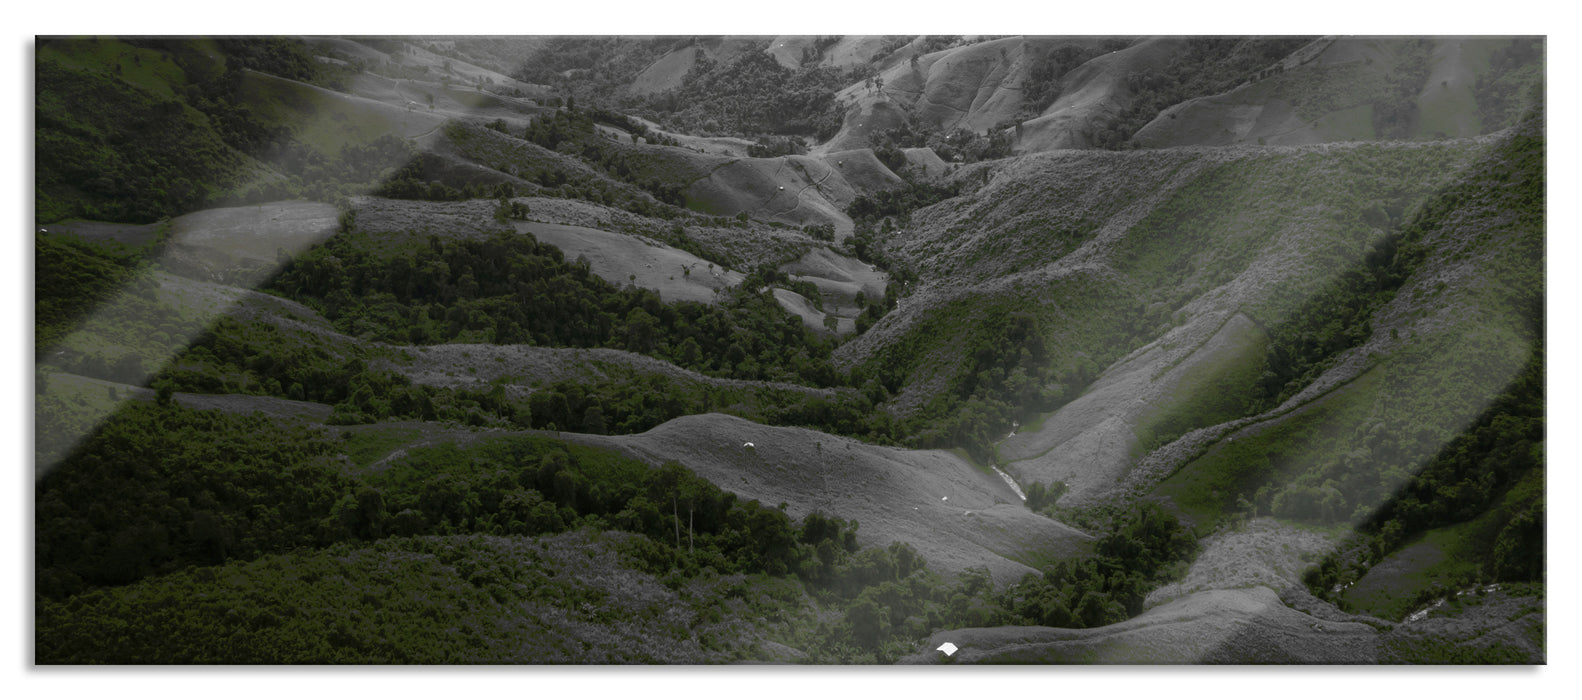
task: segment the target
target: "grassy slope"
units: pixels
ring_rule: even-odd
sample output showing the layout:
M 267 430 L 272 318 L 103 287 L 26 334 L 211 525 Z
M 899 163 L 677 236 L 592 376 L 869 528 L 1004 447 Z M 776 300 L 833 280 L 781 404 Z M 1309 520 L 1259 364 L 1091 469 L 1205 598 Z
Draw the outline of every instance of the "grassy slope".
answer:
M 207 117 L 178 100 L 176 90 L 185 87 L 186 73 L 157 53 L 106 40 L 79 45 L 68 41 L 42 44 L 35 57 L 36 100 L 35 105 L 37 171 L 35 193 L 36 220 L 48 222 L 71 217 L 147 222 L 171 212 L 193 209 L 246 182 L 255 173 L 256 163 L 224 143 Z
M 686 416 L 640 434 L 608 436 L 557 433 L 569 443 L 626 454 L 654 467 L 674 459 L 725 490 L 768 505 L 784 504 L 784 512 L 797 519 L 817 511 L 859 521 L 858 542 L 864 546 L 885 546 L 892 542 L 907 542 L 941 573 L 958 573 L 982 567 L 999 583 L 1009 583 L 1038 567 L 1089 549 L 1090 536 L 1022 509 L 1017 498 L 998 476 L 950 453 L 882 447 L 802 428 L 768 426 L 726 414 Z M 467 433 L 458 429 L 437 432 L 433 424 L 399 423 L 345 428 L 350 436 L 342 448 L 365 477 L 414 458 L 424 451 L 454 452 L 456 447 L 504 445 L 511 433 Z
M 241 93 L 249 107 L 275 124 L 291 127 L 297 139 L 326 158 L 335 157 L 344 146 L 365 144 L 387 134 L 411 137 L 432 129 L 442 120 L 416 111 L 410 114 L 390 105 L 355 98 L 314 86 L 261 73 L 248 72 L 244 77 Z M 388 167 L 401 165 L 393 162 Z
M 574 532 L 542 537 L 449 536 L 386 539 L 381 542 L 301 551 L 177 573 L 59 603 L 44 602 L 38 610 L 37 663 L 498 664 L 722 663 L 759 657 L 755 648 L 763 631 L 755 618 L 795 611 L 801 595 L 761 576 L 704 576 L 681 586 L 658 575 L 642 557 L 644 537 L 623 533 Z
M 699 474 L 726 489 L 768 504 L 785 503 L 787 512 L 798 517 L 815 510 L 837 513 L 860 522 L 859 541 L 868 546 L 895 541 L 911 543 L 937 570 L 959 573 L 973 567 L 987 568 L 997 582 L 1007 583 L 1054 560 L 1088 550 L 1090 536 L 1027 511 L 998 475 L 974 468 L 967 460 L 939 450 L 916 451 L 866 445 L 850 439 L 802 429 L 765 426 L 723 415 L 683 417 L 640 435 L 577 439 L 620 447 L 652 463 L 678 458 Z
M 1541 190 L 1541 160 L 1532 159 L 1535 122 L 1505 141 L 1426 207 L 1424 238 L 1416 248 L 1423 257 L 1398 295 L 1373 316 L 1373 337 L 1292 402 L 1315 399 L 1290 415 L 1235 433 L 1235 441 L 1215 446 L 1160 485 L 1158 490 L 1196 517 L 1210 518 L 1251 492 L 1255 506 L 1266 509 L 1281 488 L 1293 484 L 1320 487 L 1337 499 L 1331 521 L 1358 523 L 1393 494 L 1413 472 L 1475 418 L 1527 362 L 1535 329 L 1531 317 L 1535 295 L 1541 295 L 1543 247 L 1542 208 L 1533 208 L 1532 193 Z M 1430 538 L 1439 550 L 1464 548 L 1467 540 L 1487 527 L 1469 527 L 1461 531 L 1441 531 Z M 1324 386 L 1338 387 L 1318 398 Z M 1412 571 L 1433 565 L 1406 565 Z
M 977 330 L 982 310 L 1000 306 L 1038 314 L 1054 329 L 1055 364 L 1076 363 L 1083 357 L 1106 365 L 1186 320 L 1240 306 L 1258 323 L 1277 323 L 1340 267 L 1356 260 L 1377 233 L 1362 220 L 1362 211 L 1370 205 L 1411 208 L 1476 150 L 1464 143 L 1438 146 L 1358 146 L 1330 154 L 1305 150 L 1204 152 L 1186 151 L 1039 154 L 981 173 L 989 183 L 974 196 L 949 200 L 915 214 L 913 225 L 888 238 L 890 250 L 920 269 L 922 291 L 867 336 L 841 349 L 843 362 L 898 367 L 926 397 L 961 370 L 960 350 Z M 904 410 L 926 403 L 925 399 L 901 403 Z
M 1087 202 L 1051 220 L 1032 217 L 1060 199 L 1038 193 L 1052 173 L 1080 174 L 1085 192 L 1102 191 L 1098 169 L 1053 169 L 1041 177 L 1018 171 L 988 190 L 987 204 L 954 201 L 929 211 L 903 246 L 960 245 L 946 254 L 912 255 L 951 262 L 931 273 L 947 303 L 919 305 L 901 325 L 906 334 L 868 357 L 917 357 L 909 387 L 924 402 L 950 375 L 980 322 L 997 311 L 1037 306 L 1053 331 L 1061 363 L 1122 356 L 1182 318 L 1236 302 L 1263 323 L 1279 323 L 1330 268 L 1356 259 L 1375 240 L 1356 214 L 1369 204 L 1412 209 L 1433 183 L 1415 175 L 1464 163 L 1467 151 L 1451 146 L 1420 148 L 1381 146 L 1326 153 L 1292 151 L 1215 163 L 1182 186 L 1161 187 L 1139 156 L 1118 176 L 1121 192 L 1163 192 L 1166 199 L 1134 210 L 1142 195 Z M 1365 359 L 1372 371 L 1330 379 L 1331 392 L 1280 422 L 1247 430 L 1232 451 L 1228 442 L 1202 456 L 1161 490 L 1193 514 L 1209 520 L 1270 474 L 1297 475 L 1332 469 L 1358 431 L 1373 431 L 1384 396 L 1404 394 L 1417 400 L 1398 421 L 1406 429 L 1429 426 L 1419 450 L 1450 432 L 1521 351 L 1524 329 L 1508 322 L 1510 307 L 1532 287 L 1531 258 L 1542 255 L 1541 234 L 1535 251 L 1530 221 L 1512 221 L 1505 203 L 1461 199 L 1448 232 L 1432 243 L 1447 248 L 1425 264 L 1431 268 L 1381 315 L 1374 341 L 1384 360 Z M 1246 365 L 1218 354 L 1174 379 L 1174 386 L 1216 387 L 1229 376 L 1244 384 Z M 799 509 L 823 502 L 833 492 L 856 494 L 872 488 L 857 471 L 853 487 L 792 488 L 769 474 L 762 493 L 794 493 Z M 1360 509 L 1399 474 L 1340 485 L 1348 506 Z M 1432 533 L 1428 539 L 1442 550 L 1464 549 L 1470 527 Z M 1322 240 L 1297 259 L 1259 257 L 1299 238 Z M 1179 403 L 1157 403 L 1142 425 L 1190 412 L 1191 396 Z M 1281 287 L 1246 283 L 1274 269 L 1298 272 Z M 1382 339 L 1396 329 L 1428 342 L 1412 352 Z M 1258 454 L 1289 449 L 1304 455 L 1259 470 Z M 885 531 L 901 527 L 879 515 L 888 507 L 852 504 L 849 508 L 873 513 Z M 982 285 L 959 293 L 943 281 L 963 273 Z M 739 464 L 724 458 L 713 463 L 726 481 Z M 1060 269 L 1065 263 L 1095 263 L 1105 271 Z M 985 234 L 958 242 L 951 234 L 981 227 Z M 1042 554 L 1023 548 L 1011 558 L 1038 562 Z M 1256 336 L 1249 331 L 1234 344 L 1245 352 Z M 1023 264 L 1030 250 L 1050 251 L 1032 264 Z M 1196 153 L 1150 157 L 1193 161 Z M 1476 184 L 1486 189 L 1502 186 L 1491 179 Z M 81 394 L 86 384 L 74 381 L 72 391 Z M 1125 299 L 1117 313 L 1112 298 Z
M 1478 84 L 1485 81 L 1493 82 L 1519 70 L 1542 69 L 1542 59 L 1492 69 L 1489 55 L 1511 43 L 1510 38 L 1480 37 L 1346 37 L 1330 43 L 1306 62 L 1285 61 L 1286 72 L 1243 84 L 1221 94 L 1196 98 L 1172 107 L 1138 131 L 1136 141 L 1147 147 L 1194 145 L 1264 144 L 1277 145 L 1363 140 L 1463 138 L 1491 132 L 1500 125 L 1480 123 L 1479 111 L 1494 106 L 1478 104 Z

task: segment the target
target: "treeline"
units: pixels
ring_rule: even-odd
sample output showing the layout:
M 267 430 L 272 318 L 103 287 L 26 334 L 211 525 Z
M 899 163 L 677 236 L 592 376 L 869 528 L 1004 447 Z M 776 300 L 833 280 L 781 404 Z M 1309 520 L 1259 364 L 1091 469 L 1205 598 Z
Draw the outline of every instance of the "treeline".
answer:
M 683 47 L 695 40 L 688 37 L 661 36 L 648 39 L 606 36 L 557 36 L 546 39 L 541 48 L 519 62 L 519 67 L 510 74 L 523 82 L 555 86 L 558 92 L 582 98 L 585 103 L 591 103 L 600 97 L 616 95 L 625 91 L 635 77 L 660 57 L 674 49 Z
M 383 342 L 421 344 L 451 342 L 519 343 L 558 347 L 609 347 L 654 356 L 709 375 L 729 378 L 804 382 L 817 386 L 835 386 L 841 380 L 829 362 L 830 342 L 805 329 L 798 318 L 784 312 L 767 292 L 758 291 L 767 281 L 756 272 L 716 305 L 691 302 L 662 303 L 654 292 L 633 287 L 619 288 L 590 273 L 587 265 L 565 262 L 559 248 L 538 242 L 529 235 L 495 235 L 483 241 L 445 241 L 431 236 L 427 244 L 387 258 L 371 255 L 356 234 L 342 234 L 292 261 L 266 288 L 319 309 L 345 333 Z
M 1096 46 L 1088 47 L 1067 45 L 1045 54 L 1036 60 L 1022 84 L 1022 94 L 1024 105 L 1017 121 L 1024 121 L 1037 117 L 1060 96 L 1061 80 L 1068 72 L 1101 55 L 1125 48 L 1128 42 L 1124 39 L 1110 39 Z
M 381 550 L 426 552 L 456 566 L 462 582 L 413 581 L 442 600 L 524 577 L 542 584 L 498 590 L 494 597 L 514 599 L 527 589 L 538 605 L 571 609 L 609 594 L 569 586 L 541 565 L 507 575 L 514 567 L 486 564 L 479 550 L 515 551 L 557 533 L 618 531 L 641 535 L 645 541 L 618 538 L 624 561 L 590 560 L 599 549 L 584 550 L 578 581 L 628 576 L 628 568 L 650 574 L 676 593 L 737 576 L 738 594 L 774 591 L 773 618 L 818 615 L 793 641 L 809 649 L 811 663 L 889 661 L 939 626 L 962 626 L 983 618 L 991 589 L 983 576 L 949 584 L 925 569 L 925 561 L 907 544 L 859 549 L 856 523 L 814 512 L 797 522 L 780 509 L 738 499 L 672 461 L 656 469 L 610 452 L 527 435 L 487 439 L 465 448 L 452 443 L 414 449 L 379 470 L 354 477 L 342 453 L 363 453 L 366 438 L 280 424 L 262 416 L 195 411 L 172 404 L 131 403 L 37 484 L 35 639 L 42 663 L 323 663 L 505 661 L 512 651 L 453 629 L 436 633 L 434 605 L 408 606 L 400 593 L 385 592 L 412 557 L 374 561 L 329 577 L 338 592 L 335 620 L 298 614 L 325 577 L 314 549 L 340 559 L 375 546 Z M 239 586 L 264 595 L 237 618 L 236 606 L 205 603 Z M 253 630 L 236 644 L 189 644 L 188 640 L 239 627 Z M 427 639 L 406 650 L 354 641 L 368 638 Z M 670 632 L 711 630 L 707 618 L 692 618 Z M 282 555 L 302 561 L 288 567 L 247 565 L 246 561 L 279 562 Z M 663 662 L 665 658 L 623 656 L 621 650 L 599 650 L 625 661 Z M 805 594 L 836 614 L 823 616 L 806 607 Z M 476 624 L 465 605 L 446 620 Z M 647 617 L 601 621 L 626 627 Z M 153 607 L 140 592 L 161 590 Z M 776 579 L 799 587 L 789 597 Z M 563 661 L 587 660 L 588 648 Z M 453 657 L 427 656 L 437 646 Z
M 758 135 L 811 136 L 822 141 L 839 131 L 843 109 L 834 98 L 835 92 L 860 79 L 862 74 L 815 66 L 786 68 L 762 49 L 768 45 L 762 40 L 719 61 L 709 57 L 706 45 L 711 39 L 695 37 L 663 37 L 651 39 L 556 37 L 528 59 L 514 76 L 524 81 L 551 85 L 586 106 L 597 105 L 639 114 L 674 131 L 704 135 Z M 628 89 L 634 79 L 666 53 L 696 47 L 696 62 L 678 88 L 654 94 L 632 94 Z
M 399 535 L 460 533 L 535 535 L 587 527 L 636 531 L 693 555 L 686 568 L 712 567 L 719 572 L 791 573 L 832 583 L 842 580 L 835 566 L 856 550 L 855 524 L 814 513 L 800 526 L 779 510 L 740 500 L 672 461 L 657 470 L 608 452 L 526 435 L 500 438 L 468 451 L 451 445 L 413 450 L 410 457 L 376 473 L 353 478 L 337 455 L 348 447 L 324 430 L 284 425 L 258 414 L 241 415 L 135 401 L 107 421 L 87 442 L 39 482 L 37 573 L 40 595 L 57 599 L 93 587 L 123 585 L 147 576 L 292 549 Z
M 152 575 L 305 546 L 323 546 L 336 540 L 320 524 L 343 493 L 353 493 L 353 483 L 334 460 L 335 443 L 314 430 L 282 428 L 261 417 L 197 411 L 132 401 L 104 424 L 35 485 L 35 578 L 37 595 L 57 599 L 96 587 L 124 585 Z
M 211 567 L 196 567 L 121 588 L 93 591 L 63 601 L 39 600 L 35 610 L 35 660 L 42 664 L 543 664 L 726 663 L 754 658 L 753 620 L 797 616 L 802 591 L 779 578 L 708 575 L 686 578 L 653 573 L 647 556 L 654 545 L 642 536 L 618 532 L 577 531 L 535 538 L 476 535 L 389 537 L 373 542 L 345 542 L 322 549 L 304 549 Z
M 1416 540 L 1430 530 L 1478 520 L 1490 513 L 1497 514 L 1480 539 L 1475 578 L 1447 583 L 1440 588 L 1453 589 L 1480 582 L 1544 582 L 1546 577 L 1546 440 L 1545 351 L 1540 341 L 1526 366 L 1471 427 L 1459 434 L 1409 479 L 1398 494 L 1364 520 L 1342 548 L 1304 573 L 1304 582 L 1315 595 L 1345 605 L 1338 592 L 1367 573 L 1369 566 Z M 1315 505 L 1302 501 L 1287 517 L 1315 519 Z
M 517 195 L 517 188 L 509 182 L 495 182 L 487 185 L 483 178 L 459 183 L 447 182 L 442 173 L 450 165 L 431 153 L 421 153 L 403 161 L 399 166 L 391 169 L 368 193 L 374 196 L 395 199 L 448 202 L 487 198 L 509 198 Z M 566 182 L 562 176 L 561 183 Z
M 890 128 L 874 135 L 875 155 L 891 170 L 904 177 L 907 164 L 902 149 L 928 147 L 946 162 L 970 163 L 1007 157 L 1011 152 L 1011 142 L 1004 131 L 1015 124 L 1010 120 L 986 129 L 982 133 L 960 128 L 946 131 L 922 127 L 909 118 L 903 125 Z
M 142 253 L 112 244 L 93 244 L 71 235 L 53 235 L 37 231 L 34 236 L 34 314 L 35 352 L 40 352 L 59 340 L 93 308 L 123 292 L 134 281 L 141 266 Z
M 645 175 L 648 168 L 637 162 L 631 150 L 614 143 L 600 134 L 595 127 L 597 122 L 619 123 L 633 129 L 643 126 L 615 113 L 600 109 L 580 110 L 573 107 L 538 116 L 524 131 L 522 138 L 550 150 L 577 156 L 616 179 L 638 186 L 659 201 L 677 207 L 686 207 L 685 186 L 681 183 Z M 639 135 L 650 133 L 644 126 Z
M 903 227 L 909 221 L 911 212 L 959 195 L 961 191 L 961 183 L 958 181 L 946 184 L 939 184 L 927 182 L 908 182 L 905 187 L 874 192 L 870 195 L 859 195 L 847 206 L 846 211 L 853 221 L 873 225 L 888 218 L 895 217 Z
M 1059 562 L 1038 574 L 1030 574 L 1002 593 L 998 600 L 1004 612 L 996 624 L 1009 625 L 1041 625 L 1066 628 L 1091 628 L 1120 622 L 1140 614 L 1146 595 L 1161 585 L 1184 575 L 1199 549 L 1196 539 L 1174 516 L 1155 503 L 1145 503 L 1122 518 L 1098 542 L 1092 557 Z
M 875 403 L 869 395 L 845 388 L 825 395 L 783 386 L 748 386 L 724 387 L 651 375 L 644 377 L 596 381 L 560 381 L 543 387 L 509 409 L 513 423 L 534 428 L 596 434 L 629 434 L 643 432 L 678 417 L 715 412 L 725 413 L 768 425 L 802 426 L 835 434 L 859 437 L 877 443 L 893 443 L 892 425 L 875 411 Z M 482 404 L 483 409 L 498 410 L 508 402 L 502 395 Z
M 1025 296 L 957 299 L 934 308 L 902 338 L 867 360 L 861 368 L 883 389 L 893 395 L 918 371 L 945 373 L 944 387 L 898 426 L 904 444 L 915 447 L 961 447 L 977 460 L 994 461 L 993 446 L 1015 423 L 1055 409 L 1079 396 L 1108 363 L 1120 357 L 1148 331 L 1141 316 L 1127 306 L 1118 307 L 1085 289 L 1059 295 L 1072 303 L 1065 307 L 1045 306 L 1046 314 L 1030 314 Z M 1053 320 L 1061 318 L 1058 335 Z M 1069 346 L 1085 348 L 1074 353 Z
M 1064 389 L 1056 382 L 1058 367 L 1050 358 L 1041 325 L 1035 317 L 1027 313 L 1011 312 L 995 315 L 976 325 L 970 337 L 966 366 L 959 372 L 947 391 L 936 396 L 912 423 L 919 431 L 912 439 L 922 447 L 962 447 L 979 460 L 992 461 L 991 447 L 1017 419 L 1051 409 L 1066 397 Z
M 1300 308 L 1287 319 L 1290 328 L 1271 328 L 1271 368 L 1284 356 L 1300 369 L 1289 383 L 1268 372 L 1261 394 L 1268 407 L 1312 380 L 1336 354 L 1377 333 L 1366 322 L 1409 278 L 1418 279 L 1437 246 L 1469 245 L 1483 261 L 1477 290 L 1467 301 L 1512 334 L 1493 347 L 1456 337 L 1406 345 L 1353 382 L 1364 391 L 1389 393 L 1396 385 L 1421 394 L 1425 400 L 1379 402 L 1342 393 L 1252 439 L 1223 444 L 1215 495 L 1201 502 L 1216 503 L 1225 512 L 1259 513 L 1308 523 L 1357 523 L 1357 532 L 1340 551 L 1304 574 L 1315 595 L 1346 604 L 1345 589 L 1389 555 L 1426 538 L 1442 536 L 1455 570 L 1440 582 L 1451 589 L 1475 582 L 1542 581 L 1543 570 L 1545 439 L 1545 315 L 1543 257 L 1544 123 L 1540 104 L 1508 139 L 1486 153 L 1459 178 L 1428 199 L 1409 219 L 1374 245 L 1355 269 L 1342 273 L 1313 306 Z M 1497 363 L 1513 360 L 1506 352 L 1530 351 L 1514 380 L 1460 433 L 1439 426 L 1460 424 L 1455 391 L 1468 400 L 1485 401 L 1490 397 L 1464 390 L 1465 378 L 1491 370 L 1465 353 L 1500 353 Z M 1284 457 L 1297 450 L 1327 456 L 1306 464 Z M 1431 281 L 1414 291 L 1432 296 L 1445 290 Z M 1364 214 L 1377 223 L 1395 219 L 1394 211 Z M 1441 595 L 1444 589 L 1428 588 L 1423 596 Z
M 575 199 L 618 208 L 643 216 L 665 219 L 678 219 L 689 215 L 683 208 L 658 201 L 655 194 L 643 190 L 644 183 L 674 202 L 680 189 L 660 184 L 669 181 L 664 177 L 651 177 L 640 167 L 644 162 L 608 140 L 592 138 L 592 124 L 586 123 L 590 156 L 597 159 L 619 155 L 627 167 L 626 180 L 619 179 L 616 172 L 603 170 L 599 160 L 583 163 L 581 149 L 572 143 L 561 150 L 551 150 L 522 138 L 501 120 L 481 125 L 452 121 L 443 127 L 446 137 L 466 159 L 491 169 L 483 172 L 496 183 L 489 186 L 489 196 L 499 196 L 501 185 L 511 188 L 504 196 L 532 195 L 551 198 Z M 436 158 L 434 176 L 455 177 L 453 172 L 441 172 Z M 509 181 L 507 177 L 525 180 L 530 185 L 519 185 Z M 687 241 L 681 240 L 672 242 L 685 248 Z
M 1345 270 L 1307 300 L 1290 317 L 1268 329 L 1269 341 L 1254 391 L 1247 401 L 1246 415 L 1264 412 L 1280 405 L 1310 384 L 1331 366 L 1340 353 L 1363 343 L 1372 335 L 1370 320 L 1379 308 L 1391 300 L 1410 274 L 1417 261 L 1412 256 L 1400 254 L 1401 242 L 1415 237 L 1420 228 L 1410 227 L 1405 230 L 1391 230 L 1367 251 L 1361 263 Z
M 331 423 L 359 423 L 382 419 L 445 420 L 477 425 L 492 423 L 487 416 L 497 411 L 508 420 L 513 414 L 505 407 L 492 404 L 489 391 L 454 390 L 413 384 L 406 376 L 387 369 L 371 368 L 360 352 L 333 352 L 283 335 L 273 326 L 245 322 L 224 315 L 198 334 L 181 353 L 159 370 L 151 383 L 157 390 L 207 394 L 238 394 L 271 396 L 334 406 Z
M 48 222 L 69 218 L 145 223 L 211 206 L 301 196 L 324 189 L 312 174 L 289 163 L 273 164 L 283 150 L 303 148 L 294 141 L 294 128 L 265 117 L 249 100 L 247 69 L 344 90 L 346 73 L 314 59 L 307 47 L 296 39 L 258 37 L 210 39 L 59 39 L 42 45 L 35 59 L 36 94 L 35 123 L 39 167 L 35 190 L 36 220 Z M 258 163 L 268 162 L 287 178 L 258 179 Z M 78 64 L 78 51 L 92 51 L 97 66 Z M 341 182 L 366 184 L 363 179 Z
M 356 424 L 399 419 L 450 422 L 474 426 L 534 428 L 613 434 L 637 433 L 684 415 L 721 411 L 766 424 L 803 426 L 893 444 L 893 422 L 874 406 L 886 395 L 859 370 L 855 389 L 840 388 L 852 379 L 827 362 L 829 341 L 790 323 L 776 304 L 761 295 L 734 304 L 733 311 L 694 304 L 678 310 L 658 303 L 652 294 L 618 289 L 560 260 L 558 249 L 518 239 L 515 243 L 542 268 L 556 267 L 592 286 L 578 289 L 606 320 L 605 301 L 622 314 L 598 337 L 576 347 L 643 346 L 660 355 L 675 349 L 670 359 L 719 376 L 737 375 L 744 367 L 764 376 L 838 388 L 830 393 L 773 384 L 712 384 L 698 379 L 657 375 L 614 375 L 596 382 L 558 382 L 530 393 L 496 383 L 475 388 L 416 385 L 395 367 L 415 358 L 385 357 L 355 343 L 329 342 L 309 331 L 293 331 L 240 315 L 220 317 L 201 329 L 183 321 L 175 309 L 160 301 L 142 260 L 146 251 L 86 243 L 73 236 L 37 234 L 35 253 L 38 259 L 36 350 L 54 345 L 95 307 L 109 315 L 86 329 L 108 340 L 112 347 L 100 353 L 72 348 L 49 359 L 57 369 L 101 379 L 191 393 L 272 396 L 333 406 L 331 424 Z M 492 305 L 474 308 L 447 291 L 435 304 L 459 304 L 466 314 L 435 313 L 408 297 L 409 310 L 387 317 L 408 322 L 415 307 L 423 323 L 385 327 L 379 306 L 343 311 L 343 329 L 406 344 L 414 334 L 437 342 L 446 338 L 476 340 L 492 330 Z M 461 287 L 469 271 L 474 279 L 489 272 L 476 267 L 491 249 L 474 242 L 442 256 L 430 245 L 434 265 L 445 268 L 444 285 Z M 324 255 L 326 266 L 372 260 L 336 247 Z M 753 285 L 789 282 L 784 276 L 766 268 L 753 275 Z M 369 278 L 354 267 L 348 279 L 326 277 L 335 288 Z M 552 331 L 539 340 L 576 338 Z M 786 338 L 806 347 L 784 348 Z M 309 262 L 303 270 L 325 271 Z
M 805 141 L 792 137 L 762 137 L 748 147 L 747 152 L 749 157 L 756 158 L 772 158 L 789 155 L 803 155 L 808 151 Z
M 141 386 L 160 361 L 180 350 L 189 336 L 201 329 L 201 321 L 186 318 L 162 298 L 156 268 L 148 262 L 168 240 L 167 226 L 156 226 L 147 242 L 131 246 L 112 241 L 88 241 L 68 232 L 36 233 L 34 243 L 35 278 L 33 287 L 35 304 L 34 345 L 35 361 L 48 364 L 49 369 Z M 40 434 L 50 431 L 59 409 L 73 410 L 47 394 L 40 385 L 37 411 Z M 39 377 L 46 375 L 41 364 Z
M 659 637 L 778 638 L 807 651 L 807 663 L 885 663 L 914 650 L 917 640 L 941 628 L 1010 624 L 1102 625 L 1135 615 L 1148 588 L 1180 572 L 1196 547 L 1173 517 L 1152 505 L 1113 524 L 1092 557 L 1062 564 L 998 591 L 981 570 L 947 582 L 908 544 L 861 548 L 857 523 L 815 512 L 795 521 L 783 511 L 725 492 L 674 461 L 655 468 L 608 451 L 522 434 L 412 448 L 375 471 L 355 472 L 345 454 L 371 461 L 391 446 L 380 431 L 335 434 L 264 418 L 132 401 L 37 484 L 35 638 L 41 663 L 499 663 L 524 660 L 499 619 L 529 621 L 523 610 L 557 610 L 567 635 L 621 635 L 623 644 L 555 650 L 560 663 L 729 660 L 742 654 L 654 653 Z M 615 593 L 635 589 L 699 607 L 662 624 Z M 725 629 L 714 624 L 743 611 L 728 598 L 743 598 L 754 612 Z M 195 643 L 240 629 L 249 631 L 228 644 Z M 601 600 L 606 617 L 585 618 L 575 612 Z M 576 557 L 553 555 L 552 549 L 574 541 Z M 244 607 L 231 599 L 237 591 L 253 591 Z M 520 602 L 497 610 L 490 600 Z
M 1478 166 L 1469 169 L 1470 176 L 1442 187 L 1403 223 L 1400 209 L 1375 203 L 1363 211 L 1363 223 L 1384 230 L 1386 234 L 1368 247 L 1359 265 L 1347 269 L 1282 322 L 1269 329 L 1270 340 L 1256 394 L 1249 407 L 1253 413 L 1273 408 L 1312 382 L 1343 351 L 1358 345 L 1373 334 L 1368 319 L 1392 298 L 1432 251 L 1422 242 L 1427 235 L 1449 224 L 1467 211 L 1480 211 L 1491 204 L 1507 215 L 1513 226 L 1541 230 L 1543 219 L 1543 146 L 1541 104 L 1511 141 Z M 1509 290 L 1510 299 L 1497 300 L 1536 327 L 1542 323 L 1542 274 L 1523 271 L 1526 278 Z
M 66 66 L 44 54 L 35 61 L 36 101 L 34 112 L 37 168 L 35 187 L 35 219 L 45 223 L 74 217 L 123 222 L 144 223 L 205 207 L 247 181 L 248 159 L 210 128 L 206 118 L 179 99 L 166 98 L 105 73 Z
M 679 146 L 679 142 L 675 139 L 664 134 L 650 129 L 646 123 L 615 111 L 595 106 L 587 110 L 587 114 L 594 122 L 610 126 L 627 131 L 632 135 L 634 141 L 639 138 L 650 144 L 672 146 Z
M 883 397 L 870 382 L 864 391 L 843 388 L 821 393 L 794 386 L 765 384 L 723 385 L 656 374 L 618 375 L 594 381 L 562 380 L 526 391 L 497 381 L 473 388 L 416 384 L 383 361 L 376 367 L 357 353 L 328 352 L 279 333 L 270 325 L 244 323 L 226 316 L 203 331 L 175 359 L 163 366 L 149 383 L 161 392 L 270 396 L 330 405 L 329 425 L 358 425 L 393 420 L 421 420 L 480 427 L 553 430 L 597 434 L 629 434 L 642 432 L 679 417 L 717 411 L 768 425 L 800 426 L 892 445 L 897 431 L 888 414 L 874 408 Z M 132 377 L 115 365 L 77 367 L 85 374 L 115 381 L 140 382 L 145 371 L 140 363 Z
M 212 40 L 226 58 L 229 67 L 235 69 L 247 69 L 324 87 L 339 91 L 345 91 L 352 77 L 347 70 L 335 64 L 320 61 L 312 50 L 300 39 L 288 37 L 220 37 Z M 169 48 L 173 53 L 188 49 L 184 43 Z

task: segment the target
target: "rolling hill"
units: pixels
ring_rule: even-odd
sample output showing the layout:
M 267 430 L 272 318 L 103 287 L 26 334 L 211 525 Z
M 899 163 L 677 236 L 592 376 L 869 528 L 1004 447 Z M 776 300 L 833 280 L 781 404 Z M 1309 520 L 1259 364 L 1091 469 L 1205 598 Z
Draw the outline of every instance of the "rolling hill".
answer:
M 1543 40 L 1526 37 L 764 37 L 46 39 L 36 48 L 35 641 L 40 663 L 667 663 L 1545 663 L 1547 144 Z M 250 631 L 230 657 L 196 641 L 220 628 Z M 530 641 L 547 629 L 568 630 L 562 644 Z M 688 645 L 667 657 L 660 641 L 684 635 Z

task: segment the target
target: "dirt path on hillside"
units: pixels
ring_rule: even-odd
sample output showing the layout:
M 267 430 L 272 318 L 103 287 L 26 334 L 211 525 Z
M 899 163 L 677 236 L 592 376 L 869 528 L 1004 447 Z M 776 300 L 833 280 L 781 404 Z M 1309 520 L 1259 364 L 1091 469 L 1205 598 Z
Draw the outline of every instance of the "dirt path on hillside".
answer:
M 788 209 L 777 212 L 771 212 L 768 216 L 783 216 L 794 212 L 801 207 L 803 194 L 809 189 L 815 189 L 820 187 L 834 173 L 834 169 L 825 163 L 826 171 L 822 177 L 816 181 L 812 181 L 800 188 L 797 192 L 794 204 Z M 806 166 L 799 163 L 805 178 L 807 175 Z

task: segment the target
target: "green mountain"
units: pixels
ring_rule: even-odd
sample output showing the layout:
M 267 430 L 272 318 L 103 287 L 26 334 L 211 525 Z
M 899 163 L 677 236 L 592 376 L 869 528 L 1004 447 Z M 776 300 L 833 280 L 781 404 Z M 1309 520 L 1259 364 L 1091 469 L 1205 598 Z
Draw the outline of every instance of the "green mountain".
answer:
M 40 663 L 815 663 L 1546 663 L 1546 119 L 1543 39 L 1526 37 L 927 37 L 739 37 L 41 38 L 35 48 L 35 662 Z

